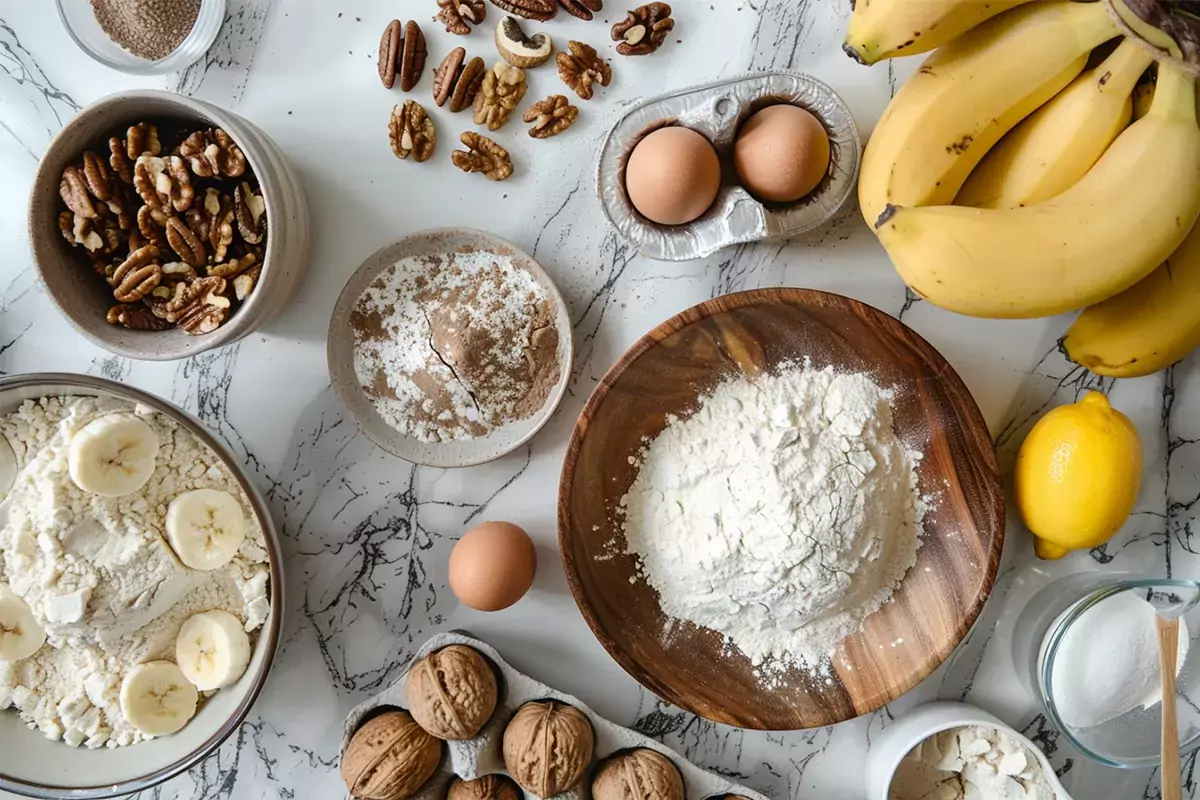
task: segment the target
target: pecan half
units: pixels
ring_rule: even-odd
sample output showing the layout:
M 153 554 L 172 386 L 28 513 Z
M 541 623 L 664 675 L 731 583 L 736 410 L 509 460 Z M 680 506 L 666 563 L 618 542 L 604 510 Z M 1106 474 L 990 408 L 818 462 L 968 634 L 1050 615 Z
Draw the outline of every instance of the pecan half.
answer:
M 593 85 L 597 83 L 606 88 L 611 82 L 612 74 L 611 66 L 599 56 L 595 49 L 582 42 L 572 40 L 568 42 L 569 52 L 558 52 L 557 57 L 558 75 L 583 100 L 591 99 L 594 94 Z
M 434 124 L 423 107 L 412 99 L 394 107 L 389 121 L 389 138 L 392 151 L 399 159 L 407 159 L 411 154 L 418 163 L 426 161 L 432 156 L 436 145 L 436 130 Z M 246 239 L 247 242 L 256 243 L 253 239 Z
M 612 40 L 620 43 L 617 47 L 617 53 L 628 56 L 638 56 L 653 53 L 663 44 L 674 27 L 671 6 L 663 2 L 652 2 L 627 13 L 626 19 L 615 24 L 612 29 Z
M 378 69 L 380 78 L 385 88 L 391 89 L 399 75 L 401 89 L 406 92 L 415 87 L 423 72 L 428 52 L 425 37 L 417 22 L 410 20 L 402 28 L 399 20 L 392 20 L 385 29 L 381 39 L 378 60 Z
M 126 144 L 118 137 L 113 137 L 109 139 L 110 153 L 110 166 L 119 179 L 126 184 L 133 184 L 133 161 L 126 152 Z
M 110 200 L 113 195 L 109 171 L 103 160 L 93 151 L 89 150 L 83 153 L 83 175 L 89 192 L 97 199 L 103 202 Z
M 526 123 L 533 123 L 533 127 L 529 131 L 530 136 L 541 139 L 549 138 L 564 131 L 573 125 L 577 118 L 579 110 L 576 106 L 571 105 L 564 95 L 553 95 L 546 99 L 534 104 L 526 111 L 523 118 Z
M 72 164 L 64 170 L 59 187 L 60 196 L 67 208 L 77 215 L 86 219 L 98 219 L 98 214 L 93 204 L 82 169 Z
M 499 61 L 485 76 L 474 102 L 474 123 L 487 126 L 490 131 L 499 130 L 508 120 L 514 110 L 526 93 L 527 87 L 525 73 L 523 69 L 511 65 L 504 61 Z
M 199 267 L 204 265 L 207 259 L 207 253 L 203 243 L 199 239 L 187 226 L 184 221 L 176 217 L 171 217 L 166 221 L 165 232 L 168 243 L 175 252 L 181 259 L 194 267 Z
M 134 188 L 147 206 L 164 218 L 170 211 L 170 200 L 171 178 L 166 172 L 167 160 L 156 156 L 142 155 L 134 163 Z
M 451 51 L 436 70 L 434 77 L 433 94 L 436 105 L 441 108 L 449 99 L 451 113 L 457 113 L 471 106 L 481 86 L 487 69 L 482 58 L 476 57 L 465 63 L 466 55 L 465 49 L 460 47 Z
M 159 156 L 162 152 L 157 127 L 153 124 L 142 122 L 128 128 L 125 143 L 128 160 L 133 161 L 143 155 Z
M 136 303 L 149 294 L 159 285 L 163 276 L 162 267 L 158 262 L 159 250 L 151 244 L 133 252 L 117 267 L 112 276 L 112 282 L 114 286 L 114 296 L 120 303 Z
M 267 224 L 265 200 L 260 192 L 256 193 L 253 187 L 247 182 L 242 182 L 235 188 L 234 201 L 235 217 L 239 233 L 244 241 L 250 244 L 257 244 L 262 242 L 266 234 Z
M 106 248 L 106 241 L 97 230 L 94 221 L 80 216 L 69 210 L 63 210 L 59 216 L 59 227 L 65 240 L 73 246 L 82 247 L 90 253 L 96 253 Z
M 239 258 L 231 259 L 230 261 L 209 266 L 207 270 L 208 275 L 227 279 L 234 278 L 238 276 L 257 263 L 257 256 L 253 253 L 249 253 Z
M 166 304 L 167 320 L 176 324 L 190 334 L 198 335 L 215 331 L 225 320 L 231 304 L 229 299 L 224 296 L 226 285 L 225 279 L 214 276 L 178 284 L 174 295 Z
M 167 193 L 172 206 L 176 212 L 184 212 L 191 207 L 195 194 L 187 164 L 180 155 L 172 155 L 167 159 L 165 172 L 171 181 Z
M 137 230 L 145 240 L 161 248 L 168 247 L 163 227 L 166 223 L 166 217 L 156 213 L 150 206 L 143 205 L 139 209 L 137 215 Z
M 114 306 L 107 312 L 106 319 L 109 324 L 120 326 L 133 330 L 146 331 L 161 331 L 166 330 L 170 327 L 170 323 L 154 314 L 150 308 L 143 304 L 122 303 Z
M 243 151 L 223 129 L 215 128 L 204 131 L 197 131 L 188 136 L 176 149 L 177 154 L 186 159 L 194 175 L 204 178 L 224 177 L 229 178 L 240 177 L 246 170 L 247 162 Z
M 191 265 L 184 262 L 170 262 L 161 264 L 163 275 L 162 283 L 172 287 L 181 281 L 189 281 L 198 277 L 198 273 Z
M 490 181 L 504 181 L 513 174 L 513 166 L 509 153 L 494 141 L 477 133 L 469 131 L 462 134 L 460 141 L 469 149 L 465 152 L 456 150 L 452 154 L 452 163 L 463 172 L 483 174 Z
M 486 6 L 483 0 L 436 0 L 440 10 L 437 16 L 444 24 L 447 32 L 458 35 L 465 35 L 470 33 L 472 25 L 477 25 L 483 22 L 486 16 Z
M 594 14 L 600 12 L 603 6 L 602 0 L 559 0 L 560 5 L 570 14 L 585 21 L 589 21 L 594 18 Z
M 511 14 L 526 18 L 543 22 L 550 20 L 556 15 L 558 9 L 557 0 L 491 0 L 494 5 Z

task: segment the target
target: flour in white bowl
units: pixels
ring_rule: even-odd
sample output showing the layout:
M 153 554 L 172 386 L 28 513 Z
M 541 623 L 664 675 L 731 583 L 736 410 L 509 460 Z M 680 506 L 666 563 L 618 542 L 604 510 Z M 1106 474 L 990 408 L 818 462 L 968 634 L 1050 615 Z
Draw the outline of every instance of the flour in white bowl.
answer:
M 268 584 L 269 570 L 264 535 L 238 483 L 214 452 L 178 425 L 149 408 L 110 399 L 86 398 L 50 398 L 27 402 L 10 414 L 0 416 L 0 432 L 13 450 L 18 469 L 16 480 L 0 508 L 0 586 L 22 597 L 48 635 L 46 643 L 31 657 L 15 662 L 0 661 L 0 710 L 14 708 L 30 727 L 75 746 L 123 746 L 149 739 L 130 725 L 121 712 L 118 695 L 124 674 L 140 662 L 161 659 L 173 660 L 176 635 L 187 617 L 202 610 L 221 609 L 239 616 L 248 632 L 261 628 L 269 613 Z M 67 455 L 71 438 L 90 421 L 114 412 L 133 413 L 152 428 L 160 441 L 155 470 L 149 481 L 135 493 L 110 498 L 83 492 L 70 478 Z M 227 491 L 242 502 L 248 524 L 245 544 L 228 566 L 209 572 L 196 572 L 181 565 L 164 538 L 167 505 L 179 494 L 202 487 Z
M 795 664 L 820 675 L 828 671 L 831 655 L 843 638 L 860 631 L 866 618 L 887 602 L 916 559 L 927 501 L 919 495 L 917 471 L 921 453 L 905 445 L 892 430 L 892 393 L 865 376 L 787 364 L 775 374 L 729 380 L 703 399 L 689 418 L 670 418 L 666 427 L 639 455 L 637 478 L 621 502 L 627 551 L 639 558 L 640 577 L 656 590 L 665 616 L 716 631 L 753 662 L 762 681 Z

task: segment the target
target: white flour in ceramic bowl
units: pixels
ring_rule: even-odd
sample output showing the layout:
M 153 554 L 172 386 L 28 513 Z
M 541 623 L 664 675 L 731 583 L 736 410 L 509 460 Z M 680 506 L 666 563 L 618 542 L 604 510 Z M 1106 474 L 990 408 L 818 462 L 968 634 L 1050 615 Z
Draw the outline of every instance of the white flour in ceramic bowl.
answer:
M 729 379 L 700 400 L 698 409 L 688 418 L 669 417 L 667 427 L 636 457 L 637 476 L 620 505 L 627 552 L 638 557 L 639 577 L 656 591 L 665 616 L 719 632 L 730 646 L 749 658 L 764 682 L 796 664 L 815 674 L 827 674 L 832 653 L 844 638 L 861 630 L 865 619 L 886 603 L 916 560 L 928 501 L 919 494 L 917 470 L 923 455 L 900 440 L 892 429 L 892 393 L 868 377 L 788 364 L 768 376 Z
M 239 484 L 215 453 L 176 423 L 150 408 L 113 399 L 87 397 L 28 400 L 12 413 L 0 415 L 0 432 L 13 451 L 17 475 L 0 508 L 0 587 L 22 598 L 46 634 L 46 642 L 32 655 L 17 661 L 0 661 L 0 710 L 7 709 L 49 738 L 92 748 L 130 745 L 150 738 L 131 725 L 122 712 L 119 700 L 122 681 L 132 667 L 150 660 L 174 660 L 176 638 L 185 619 L 201 611 L 222 610 L 235 615 L 249 633 L 261 629 L 269 614 L 269 565 L 263 532 Z M 131 415 L 149 425 L 159 439 L 153 472 L 141 490 L 109 498 L 83 491 L 72 479 L 68 455 L 72 438 L 91 421 L 116 413 Z M 236 555 L 222 568 L 202 572 L 184 567 L 166 540 L 167 507 L 177 496 L 199 488 L 228 492 L 243 506 L 247 535 Z

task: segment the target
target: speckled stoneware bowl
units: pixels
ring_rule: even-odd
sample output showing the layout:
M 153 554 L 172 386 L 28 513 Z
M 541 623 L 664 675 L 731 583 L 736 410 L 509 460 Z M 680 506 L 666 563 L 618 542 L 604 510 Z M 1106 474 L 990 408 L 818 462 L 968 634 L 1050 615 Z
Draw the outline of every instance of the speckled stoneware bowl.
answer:
M 421 465 L 446 468 L 467 467 L 495 460 L 519 447 L 533 437 L 547 422 L 565 395 L 573 364 L 572 327 L 564 300 L 551 279 L 534 259 L 513 245 L 485 232 L 466 228 L 442 228 L 419 232 L 381 249 L 368 258 L 349 279 L 337 301 L 328 332 L 327 358 L 334 391 L 358 428 L 382 448 L 404 459 Z M 445 442 L 423 442 L 392 427 L 376 410 L 357 377 L 354 364 L 355 338 L 351 317 L 360 297 L 377 277 L 402 259 L 431 254 L 457 252 L 464 248 L 484 252 L 501 253 L 513 259 L 513 263 L 528 272 L 542 287 L 555 305 L 555 324 L 558 335 L 559 380 L 550 392 L 541 409 L 528 418 L 507 424 L 482 437 Z
M 46 738 L 40 731 L 27 729 L 15 711 L 0 711 L 0 794 L 6 791 L 39 798 L 109 798 L 144 791 L 193 767 L 217 749 L 241 725 L 264 686 L 276 652 L 284 611 L 283 563 L 278 535 L 263 499 L 227 449 L 198 420 L 160 398 L 113 382 L 83 375 L 45 373 L 0 378 L 0 413 L 9 413 L 23 401 L 48 396 L 102 396 L 150 406 L 204 443 L 221 458 L 244 492 L 263 531 L 269 556 L 271 612 L 258 636 L 247 671 L 237 683 L 208 698 L 195 716 L 181 732 L 124 748 L 77 749 Z
M 281 150 L 258 128 L 239 116 L 210 104 L 170 92 L 143 90 L 113 94 L 83 109 L 53 139 L 40 163 L 30 196 L 28 226 L 35 264 L 52 301 L 82 335 L 109 352 L 130 358 L 155 361 L 181 359 L 237 341 L 262 327 L 286 306 L 298 290 L 309 261 L 310 227 L 306 200 L 300 182 L 287 163 Z M 64 169 L 90 148 L 107 154 L 107 139 L 113 132 L 143 120 L 173 119 L 226 130 L 243 151 L 265 198 L 268 228 L 262 274 L 256 290 L 218 330 L 196 337 L 177 329 L 160 332 L 135 331 L 108 324 L 104 316 L 115 302 L 109 287 L 92 272 L 62 236 L 57 219 L 62 207 L 58 186 Z

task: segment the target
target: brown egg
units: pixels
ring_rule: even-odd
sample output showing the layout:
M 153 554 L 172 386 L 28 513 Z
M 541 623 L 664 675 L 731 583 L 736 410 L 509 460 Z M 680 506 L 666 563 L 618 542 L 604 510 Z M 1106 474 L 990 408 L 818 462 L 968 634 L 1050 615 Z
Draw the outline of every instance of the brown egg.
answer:
M 827 132 L 814 115 L 800 107 L 785 104 L 770 106 L 754 114 L 743 126 L 738 135 L 734 150 L 734 165 L 743 185 L 755 197 L 768 202 L 788 203 L 798 200 L 812 192 L 826 175 L 830 161 L 830 144 Z
M 697 219 L 712 205 L 720 189 L 721 169 L 715 149 L 704 136 L 688 128 L 672 126 L 657 130 L 643 138 L 635 147 L 626 166 L 625 183 L 630 201 L 641 214 L 654 222 L 665 225 L 681 225 Z
M 532 585 L 536 571 L 536 550 L 530 537 L 519 527 L 507 522 L 485 522 L 467 532 L 454 547 L 449 560 L 449 581 L 451 589 L 462 603 L 479 611 L 498 611 L 513 605 L 525 595 Z

